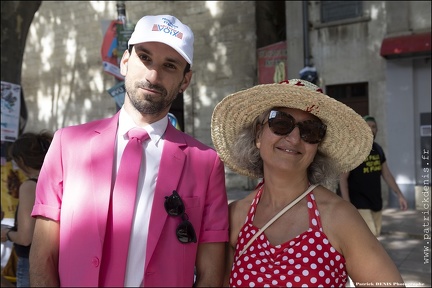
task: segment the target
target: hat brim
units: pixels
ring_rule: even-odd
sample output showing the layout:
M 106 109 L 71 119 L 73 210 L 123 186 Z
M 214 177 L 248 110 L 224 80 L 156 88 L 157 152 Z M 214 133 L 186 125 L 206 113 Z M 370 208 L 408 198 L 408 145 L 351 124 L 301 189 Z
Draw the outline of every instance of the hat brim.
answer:
M 326 138 L 318 145 L 318 150 L 331 159 L 336 166 L 335 169 L 341 172 L 348 172 L 360 165 L 370 153 L 373 141 L 373 136 L 370 128 L 360 115 L 351 108 L 340 102 L 320 92 L 310 90 L 305 87 L 275 83 L 258 85 L 248 89 L 231 94 L 217 104 L 213 112 L 211 124 L 211 137 L 216 150 L 227 167 L 240 174 L 257 178 L 252 172 L 238 166 L 231 156 L 232 148 L 237 136 L 244 127 L 252 123 L 257 116 L 274 107 L 287 107 L 306 111 L 318 117 L 327 127 Z

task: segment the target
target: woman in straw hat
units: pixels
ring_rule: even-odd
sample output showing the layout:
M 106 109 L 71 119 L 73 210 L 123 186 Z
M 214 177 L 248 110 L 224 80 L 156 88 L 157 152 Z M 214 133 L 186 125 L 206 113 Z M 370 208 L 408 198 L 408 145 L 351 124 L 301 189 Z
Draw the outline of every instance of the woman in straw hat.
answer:
M 225 286 L 309 286 L 316 287 L 345 286 L 349 275 L 356 285 L 385 285 L 404 286 L 401 276 L 391 259 L 353 206 L 328 189 L 336 182 L 340 173 L 357 167 L 369 154 L 373 140 L 372 132 L 361 116 L 345 105 L 323 94 L 318 87 L 304 80 L 295 79 L 277 84 L 264 84 L 229 95 L 218 104 L 213 112 L 211 132 L 214 145 L 224 163 L 233 171 L 254 178 L 262 179 L 254 191 L 243 199 L 230 203 L 230 240 L 228 249 Z

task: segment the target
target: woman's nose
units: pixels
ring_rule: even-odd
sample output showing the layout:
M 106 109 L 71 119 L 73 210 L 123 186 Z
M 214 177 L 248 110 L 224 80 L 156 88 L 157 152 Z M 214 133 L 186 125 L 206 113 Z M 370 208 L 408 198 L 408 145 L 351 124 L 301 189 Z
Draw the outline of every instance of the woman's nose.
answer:
M 287 135 L 284 137 L 288 140 L 293 143 L 296 143 L 301 141 L 301 137 L 299 127 L 295 126 L 293 130 Z

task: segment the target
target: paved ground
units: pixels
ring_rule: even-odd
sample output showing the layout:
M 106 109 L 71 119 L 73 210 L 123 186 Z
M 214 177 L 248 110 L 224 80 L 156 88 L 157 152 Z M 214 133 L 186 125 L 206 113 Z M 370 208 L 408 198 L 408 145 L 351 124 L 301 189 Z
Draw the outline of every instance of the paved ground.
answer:
M 378 238 L 398 268 L 404 280 L 407 287 L 431 287 L 431 223 L 432 215 L 430 210 L 415 210 L 401 211 L 397 209 L 385 209 L 383 212 L 383 220 L 382 235 Z M 229 202 L 242 198 L 247 195 L 251 191 L 232 190 L 228 192 Z

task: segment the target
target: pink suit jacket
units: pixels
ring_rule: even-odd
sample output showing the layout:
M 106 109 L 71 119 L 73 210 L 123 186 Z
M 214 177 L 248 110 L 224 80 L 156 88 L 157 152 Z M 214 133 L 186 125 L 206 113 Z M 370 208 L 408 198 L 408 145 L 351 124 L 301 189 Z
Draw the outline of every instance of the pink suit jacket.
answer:
M 77 287 L 82 286 L 99 286 L 100 264 L 104 260 L 102 255 L 110 196 L 113 187 L 112 180 L 116 134 L 118 123 L 118 113 L 113 117 L 61 129 L 56 132 L 40 174 L 37 187 L 35 204 L 32 216 L 43 216 L 60 222 L 59 273 L 61 286 Z M 165 141 L 159 170 L 150 220 L 143 283 L 146 287 L 163 286 L 172 286 L 191 287 L 193 283 L 194 267 L 198 244 L 206 242 L 228 242 L 228 207 L 223 164 L 214 150 L 168 124 L 164 137 Z M 187 214 L 195 229 L 198 239 L 197 243 L 181 244 L 176 237 L 175 230 L 180 221 L 179 217 L 169 217 L 164 208 L 165 196 L 169 196 L 175 188 L 185 204 Z

